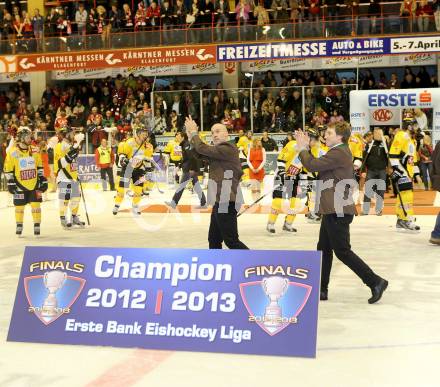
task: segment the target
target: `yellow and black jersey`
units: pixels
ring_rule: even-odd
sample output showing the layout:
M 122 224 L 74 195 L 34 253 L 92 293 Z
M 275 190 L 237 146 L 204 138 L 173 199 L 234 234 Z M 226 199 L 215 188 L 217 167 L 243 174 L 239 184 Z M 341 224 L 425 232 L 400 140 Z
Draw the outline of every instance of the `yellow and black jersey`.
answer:
M 244 155 L 247 156 L 249 147 L 251 142 L 247 136 L 244 135 L 240 137 L 237 143 L 237 148 L 238 146 L 239 150 L 243 151 Z
M 352 134 L 350 137 L 348 142 L 349 148 L 352 154 L 353 160 L 353 161 L 360 160 L 360 162 L 362 162 L 363 156 L 363 143 L 361 139 L 356 134 Z
M 64 140 L 57 144 L 54 149 L 54 172 L 57 177 L 57 181 L 61 181 L 78 180 L 78 165 L 76 159 L 70 163 L 66 160 L 66 156 L 68 152 L 72 149 L 72 144 Z
M 12 146 L 7 153 L 4 166 L 4 171 L 7 179 L 12 180 L 13 178 L 18 188 L 27 191 L 32 191 L 36 189 L 38 182 L 38 177 L 44 175 L 41 157 L 40 153 L 34 153 L 30 148 L 27 150 L 23 150 L 16 146 Z
M 389 153 L 390 162 L 391 166 L 402 166 L 406 170 L 410 177 L 413 177 L 414 173 L 414 165 L 417 160 L 417 154 L 415 141 L 412 140 L 410 134 L 406 131 L 400 130 L 395 134 Z
M 135 138 L 131 138 L 126 140 L 123 144 L 118 147 L 118 151 L 119 161 L 123 157 L 128 158 L 131 162 L 133 167 L 136 168 L 140 166 L 144 160 L 148 159 L 148 160 L 152 158 L 154 150 L 152 145 L 148 142 L 144 142 L 141 147 L 138 143 Z
M 182 148 L 180 144 L 173 139 L 169 141 L 164 149 L 164 153 L 168 154 L 170 158 L 171 161 L 176 162 L 180 162 L 182 159 Z
M 280 152 L 278 156 L 277 165 L 279 170 L 285 169 L 286 175 L 293 176 L 297 175 L 302 169 L 302 164 L 299 158 L 299 154 L 296 148 L 296 141 L 291 139 L 284 147 Z

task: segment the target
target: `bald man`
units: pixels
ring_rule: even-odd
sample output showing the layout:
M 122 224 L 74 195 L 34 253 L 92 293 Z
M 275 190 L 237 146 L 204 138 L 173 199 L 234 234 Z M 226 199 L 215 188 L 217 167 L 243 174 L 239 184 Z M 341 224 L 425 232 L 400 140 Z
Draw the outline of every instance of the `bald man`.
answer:
M 209 249 L 222 249 L 223 241 L 227 247 L 231 249 L 248 249 L 248 247 L 239 240 L 237 225 L 237 213 L 243 202 L 243 198 L 239 186 L 240 179 L 243 174 L 239 157 L 239 152 L 236 146 L 228 142 L 229 136 L 226 126 L 222 124 L 214 124 L 211 129 L 213 146 L 203 143 L 198 135 L 198 126 L 190 116 L 185 120 L 185 129 L 191 144 L 197 153 L 207 157 L 209 162 L 208 203 L 215 202 L 212 211 L 208 237 L 209 245 Z

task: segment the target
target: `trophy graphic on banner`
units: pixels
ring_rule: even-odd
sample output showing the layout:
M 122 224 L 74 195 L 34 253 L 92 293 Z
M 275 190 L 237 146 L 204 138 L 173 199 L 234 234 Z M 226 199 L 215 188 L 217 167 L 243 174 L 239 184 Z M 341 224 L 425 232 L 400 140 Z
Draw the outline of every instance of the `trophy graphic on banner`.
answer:
M 262 282 L 262 286 L 264 291 L 268 297 L 270 301 L 269 305 L 265 309 L 264 322 L 264 326 L 272 328 L 277 328 L 282 325 L 281 319 L 282 315 L 282 310 L 278 303 L 279 299 L 284 295 L 288 288 L 288 279 L 281 277 L 275 276 L 267 278 L 263 278 Z
M 58 305 L 56 296 L 56 292 L 60 290 L 63 286 L 67 277 L 67 273 L 57 270 L 52 271 L 44 273 L 44 284 L 48 291 L 48 294 L 42 305 L 42 310 L 41 315 L 45 317 L 52 317 L 57 315 L 58 313 L 56 309 Z

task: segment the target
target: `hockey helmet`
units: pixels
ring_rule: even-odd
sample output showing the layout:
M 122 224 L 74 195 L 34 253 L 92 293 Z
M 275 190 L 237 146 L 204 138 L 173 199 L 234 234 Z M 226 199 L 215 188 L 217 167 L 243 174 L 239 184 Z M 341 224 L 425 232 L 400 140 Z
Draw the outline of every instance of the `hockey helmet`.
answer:
M 309 126 L 306 130 L 306 131 L 310 138 L 317 139 L 318 139 L 320 135 L 317 129 L 310 127 Z
M 20 143 L 26 143 L 25 139 L 26 139 L 27 136 L 32 136 L 32 132 L 28 127 L 22 126 L 18 128 L 16 136 L 16 141 Z

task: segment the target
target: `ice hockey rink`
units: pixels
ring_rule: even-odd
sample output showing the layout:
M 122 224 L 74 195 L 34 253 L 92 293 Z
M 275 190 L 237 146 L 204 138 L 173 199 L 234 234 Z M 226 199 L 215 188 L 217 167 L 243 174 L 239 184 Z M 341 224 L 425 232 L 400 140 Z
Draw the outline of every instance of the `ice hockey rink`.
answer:
M 351 228 L 353 249 L 379 274 L 389 280 L 390 285 L 379 303 L 372 305 L 366 303 L 371 291 L 351 272 L 335 258 L 329 292 L 329 301 L 319 303 L 317 359 L 161 351 L 100 347 L 53 345 L 7 342 L 6 338 L 25 246 L 96 246 L 207 249 L 207 232 L 210 211 L 189 212 L 190 204 L 197 205 L 197 200 L 186 190 L 179 211 L 169 211 L 162 203 L 171 198 L 171 190 L 161 194 L 156 190 L 143 201 L 144 210 L 140 218 L 134 218 L 129 210 L 129 202 L 116 217 L 112 215 L 113 193 L 96 190 L 85 190 L 92 227 L 65 231 L 60 228 L 55 194 L 48 195 L 50 200 L 43 203 L 42 236 L 37 239 L 33 237 L 30 209 L 26 209 L 24 236 L 19 240 L 15 235 L 14 207 L 7 207 L 7 195 L 0 192 L 0 386 L 175 386 L 180 387 L 211 386 L 348 386 L 352 387 L 369 386 L 440 386 L 437 370 L 440 355 L 440 247 L 428 243 L 439 204 L 430 199 L 416 210 L 418 223 L 421 227 L 420 234 L 401 234 L 396 232 L 392 205 L 387 204 L 383 216 L 356 217 Z M 252 249 L 269 249 L 314 250 L 320 225 L 306 223 L 304 215 L 298 215 L 296 220 L 297 234 L 281 232 L 282 218 L 278 219 L 276 235 L 270 236 L 265 230 L 267 214 L 250 212 L 239 218 L 240 238 Z M 81 208 L 81 218 L 85 220 L 84 212 Z M 269 197 L 262 205 L 271 203 Z

